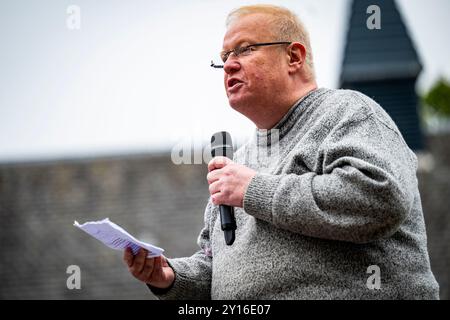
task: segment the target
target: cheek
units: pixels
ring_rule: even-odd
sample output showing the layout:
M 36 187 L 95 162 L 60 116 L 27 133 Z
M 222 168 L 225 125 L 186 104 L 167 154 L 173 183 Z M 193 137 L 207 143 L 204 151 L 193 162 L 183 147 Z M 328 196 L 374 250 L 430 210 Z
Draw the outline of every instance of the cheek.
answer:
M 272 74 L 269 70 L 265 70 L 261 69 L 251 75 L 250 87 L 259 90 L 266 90 L 270 88 L 273 83 L 274 79 Z
M 246 76 L 247 82 L 253 86 L 258 86 L 262 84 L 265 81 L 266 77 L 266 73 L 267 71 L 264 64 L 259 64 L 248 70 L 247 69 Z
M 270 64 L 264 61 L 257 64 L 253 70 L 251 79 L 256 83 L 253 84 L 258 86 L 258 87 L 266 89 L 272 85 L 273 85 L 273 82 L 277 80 L 278 70 L 279 66 L 277 65 Z

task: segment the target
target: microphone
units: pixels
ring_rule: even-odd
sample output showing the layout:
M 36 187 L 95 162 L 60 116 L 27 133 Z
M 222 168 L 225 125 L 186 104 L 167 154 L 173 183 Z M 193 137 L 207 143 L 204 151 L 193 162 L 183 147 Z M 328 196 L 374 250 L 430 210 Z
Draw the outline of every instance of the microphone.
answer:
M 211 153 L 212 157 L 222 156 L 231 159 L 233 158 L 233 147 L 231 137 L 228 132 L 223 131 L 215 133 L 211 138 Z M 220 205 L 219 207 L 221 223 L 221 228 L 224 233 L 225 241 L 227 245 L 232 245 L 235 239 L 235 231 L 237 227 L 234 215 L 234 208 L 230 206 L 224 205 Z
M 211 60 L 211 65 L 209 65 L 213 68 L 219 69 L 223 69 L 224 67 L 224 65 L 217 65 L 212 61 Z

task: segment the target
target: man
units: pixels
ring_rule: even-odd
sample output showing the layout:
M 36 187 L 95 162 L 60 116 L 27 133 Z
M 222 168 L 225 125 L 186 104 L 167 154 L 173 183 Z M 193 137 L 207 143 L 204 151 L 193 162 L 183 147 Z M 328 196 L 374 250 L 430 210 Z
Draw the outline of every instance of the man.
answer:
M 125 252 L 124 259 L 133 275 L 147 284 L 154 294 L 163 299 L 438 299 L 438 286 L 431 271 L 426 243 L 426 234 L 416 176 L 417 159 L 404 141 L 396 125 L 377 103 L 357 91 L 318 89 L 314 76 L 313 62 L 308 35 L 296 16 L 286 9 L 274 6 L 258 5 L 242 7 L 229 14 L 223 45 L 224 83 L 230 105 L 255 123 L 257 128 L 254 138 L 236 152 L 233 161 L 220 157 L 214 158 L 208 165 L 207 179 L 211 196 L 205 212 L 204 227 L 197 241 L 201 249 L 191 257 L 175 259 L 158 258 L 148 259 L 144 250 L 134 257 L 129 250 Z M 234 206 L 237 222 L 236 239 L 232 246 L 225 245 L 217 210 L 220 204 Z

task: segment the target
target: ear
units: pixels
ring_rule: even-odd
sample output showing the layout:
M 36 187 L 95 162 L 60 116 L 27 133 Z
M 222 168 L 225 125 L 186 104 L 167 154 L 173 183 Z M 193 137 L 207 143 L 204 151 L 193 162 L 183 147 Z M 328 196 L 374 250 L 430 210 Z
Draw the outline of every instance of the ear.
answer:
M 289 63 L 289 71 L 291 72 L 295 72 L 302 68 L 306 60 L 306 49 L 304 45 L 298 42 L 294 42 L 288 47 Z

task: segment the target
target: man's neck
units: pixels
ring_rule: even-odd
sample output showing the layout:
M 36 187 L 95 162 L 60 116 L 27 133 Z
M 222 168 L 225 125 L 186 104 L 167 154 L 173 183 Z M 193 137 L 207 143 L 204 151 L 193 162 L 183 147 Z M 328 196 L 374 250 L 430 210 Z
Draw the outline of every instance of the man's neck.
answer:
M 296 92 L 291 96 L 293 97 L 289 99 L 281 105 L 275 108 L 274 109 L 272 114 L 268 114 L 266 118 L 260 119 L 262 121 L 254 122 L 258 129 L 264 129 L 269 130 L 273 128 L 287 113 L 294 105 L 298 101 L 307 95 L 312 91 L 317 89 L 317 85 L 315 81 L 306 86 L 302 86 L 301 89 Z

